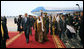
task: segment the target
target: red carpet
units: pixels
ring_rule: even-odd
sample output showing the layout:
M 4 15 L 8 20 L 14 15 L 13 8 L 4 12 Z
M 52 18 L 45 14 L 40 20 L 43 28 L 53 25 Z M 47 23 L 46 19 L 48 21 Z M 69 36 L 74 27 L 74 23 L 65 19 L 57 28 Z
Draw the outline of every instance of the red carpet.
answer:
M 44 43 L 45 44 L 38 43 L 40 42 L 35 41 L 35 35 L 34 37 L 35 33 L 35 32 L 32 28 L 32 34 L 34 35 L 30 35 L 29 38 L 29 43 L 27 44 L 26 42 L 25 33 L 23 33 L 16 39 L 10 44 L 6 47 L 9 48 L 56 48 L 55 44 L 51 35 L 48 34 L 48 37 L 49 41 Z M 10 40 L 9 38 L 10 41 L 12 37 L 14 37 L 16 34 L 17 36 L 17 33 L 13 33 L 13 36 L 12 36 L 11 37 L 12 33 L 9 33 Z M 49 30 L 49 32 L 50 32 L 50 31 Z
M 10 39 L 17 35 L 19 32 L 8 32 L 9 37 L 10 38 L 6 40 L 9 41 L 9 39 Z

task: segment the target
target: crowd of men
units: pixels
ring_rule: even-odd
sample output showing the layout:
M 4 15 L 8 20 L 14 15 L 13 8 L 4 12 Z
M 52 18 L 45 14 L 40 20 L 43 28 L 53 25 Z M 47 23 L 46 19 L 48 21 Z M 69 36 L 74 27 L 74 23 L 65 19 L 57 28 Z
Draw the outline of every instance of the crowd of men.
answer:
M 46 34 L 48 34 L 49 31 L 49 22 L 46 21 L 49 21 L 49 19 L 48 20 L 46 18 L 49 18 L 46 16 L 45 18 L 42 19 L 41 17 L 42 17 L 42 15 L 43 13 L 42 13 L 41 16 L 38 17 L 37 19 L 35 16 L 29 15 L 26 12 L 24 17 L 21 17 L 22 15 L 19 15 L 19 18 L 18 19 L 15 18 L 14 21 L 17 25 L 18 26 L 18 29 L 17 30 L 21 33 L 21 32 L 25 32 L 26 42 L 29 43 L 29 34 L 32 35 L 32 29 L 31 29 L 33 27 L 33 29 L 35 29 L 35 39 L 36 39 L 36 41 L 40 42 L 40 43 L 43 43 L 44 41 L 48 41 L 48 39 Z M 41 20 L 43 20 L 40 22 L 39 23 L 37 23 L 38 21 L 37 20 L 39 20 L 41 18 Z M 43 29 L 43 27 L 46 29 L 44 31 L 42 30 Z M 43 23 L 42 21 L 44 21 Z M 48 29 L 48 32 L 47 29 Z M 46 22 L 46 23 L 45 23 Z M 48 23 L 48 24 L 47 23 Z M 46 27 L 46 28 L 45 27 Z M 41 28 L 42 28 L 42 29 Z M 41 33 L 41 34 L 40 34 Z
M 25 32 L 25 36 L 26 36 L 27 40 L 28 43 L 29 38 L 29 32 L 32 36 L 31 26 L 32 28 L 32 25 L 35 30 L 35 37 L 36 41 L 44 43 L 43 42 L 44 38 L 46 42 L 47 41 L 48 41 L 47 35 L 49 32 L 49 27 L 51 32 L 50 33 L 51 35 L 55 34 L 53 35 L 58 35 L 60 39 L 63 40 L 60 38 L 66 37 L 66 35 L 69 39 L 73 38 L 77 38 L 77 35 L 79 35 L 81 39 L 81 42 L 83 42 L 83 11 L 79 12 L 74 12 L 72 16 L 69 12 L 69 14 L 58 14 L 54 16 L 50 15 L 51 16 L 47 16 L 47 13 L 45 13 L 41 12 L 41 15 L 37 17 L 31 15 L 27 15 L 27 13 L 25 14 L 24 21 L 21 21 L 22 18 L 20 14 L 17 23 L 18 21 L 17 25 L 18 23 L 18 31 L 22 32 L 20 31 L 24 30 Z M 75 33 L 71 32 L 67 27 L 67 25 L 68 25 L 74 29 Z M 25 16 L 26 17 L 28 17 L 28 20 L 27 25 L 24 23 L 26 20 Z M 26 28 L 25 30 L 22 28 Z M 28 24 L 28 28 L 25 27 L 27 27 L 27 26 Z M 26 34 L 27 34 L 28 34 L 27 37 Z
M 53 17 L 52 25 L 53 23 L 52 28 L 54 28 L 50 30 L 54 30 L 54 33 L 59 36 L 59 37 L 62 41 L 64 37 L 65 38 L 67 35 L 68 39 L 73 39 L 71 38 L 77 39 L 77 35 L 79 35 L 81 39 L 81 43 L 83 43 L 83 11 L 79 12 L 74 12 L 73 15 L 69 14 L 64 14 L 66 15 L 61 14 L 57 14 L 59 15 Z M 72 30 L 68 29 L 68 27 L 66 26 L 70 26 L 72 28 L 74 28 L 72 29 L 76 32 L 72 32 Z
M 47 16 L 47 13 L 45 13 L 41 12 L 41 15 L 37 17 L 30 15 L 29 16 L 26 12 L 23 18 L 22 15 L 19 15 L 18 20 L 16 17 L 14 20 L 15 24 L 17 24 L 18 28 L 17 30 L 21 33 L 24 32 L 25 34 L 27 44 L 28 42 L 29 44 L 29 35 L 33 35 L 31 34 L 33 33 L 31 27 L 32 29 L 32 26 L 35 31 L 35 40 L 40 43 L 43 43 L 49 41 L 47 36 L 49 33 L 49 27 L 50 29 L 50 33 L 51 35 L 55 35 L 59 36 L 60 40 L 63 40 L 61 39 L 67 36 L 69 39 L 73 38 L 77 38 L 77 33 L 79 35 L 81 39 L 81 43 L 83 43 L 83 11 L 79 11 L 81 12 L 76 12 L 72 14 L 74 15 L 68 14 L 58 14 L 54 16 L 50 15 L 51 16 Z M 10 37 L 8 37 L 8 33 L 7 29 L 6 29 L 7 28 L 6 26 L 6 19 L 2 20 L 4 19 L 1 19 L 1 24 L 4 25 L 3 28 L 4 31 L 4 37 L 2 36 L 2 32 L 3 32 L 1 29 L 1 40 L 2 38 L 1 42 L 2 44 L 0 45 L 3 45 L 4 42 L 6 44 L 6 39 Z M 73 28 L 75 28 L 73 29 L 77 32 L 75 33 L 70 32 L 70 31 L 67 27 L 67 25 L 71 26 Z M 6 47 L 6 45 L 4 46 Z M 4 27 L 6 27 L 6 28 L 5 28 Z

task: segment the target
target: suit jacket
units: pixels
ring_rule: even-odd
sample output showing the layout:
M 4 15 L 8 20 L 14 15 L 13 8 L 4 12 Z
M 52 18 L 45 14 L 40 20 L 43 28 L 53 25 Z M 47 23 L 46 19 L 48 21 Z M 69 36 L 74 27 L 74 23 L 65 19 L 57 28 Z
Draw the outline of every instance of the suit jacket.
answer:
M 18 17 L 18 21 L 17 24 L 20 25 L 22 18 L 23 17 L 19 18 Z
M 34 19 L 32 18 L 30 18 L 30 27 L 32 27 L 34 23 Z
M 17 21 L 17 18 L 14 18 L 14 22 L 16 25 Z
M 45 17 L 46 25 L 47 28 L 49 28 L 49 18 L 47 17 Z
M 22 18 L 20 26 L 24 27 L 23 28 L 23 30 L 29 29 L 30 27 L 30 19 L 31 18 L 27 17 L 27 20 L 25 24 L 25 18 Z
M 65 22 L 62 21 L 62 19 L 60 19 L 60 27 L 62 32 L 64 32 L 66 29 L 66 20 L 64 20 Z

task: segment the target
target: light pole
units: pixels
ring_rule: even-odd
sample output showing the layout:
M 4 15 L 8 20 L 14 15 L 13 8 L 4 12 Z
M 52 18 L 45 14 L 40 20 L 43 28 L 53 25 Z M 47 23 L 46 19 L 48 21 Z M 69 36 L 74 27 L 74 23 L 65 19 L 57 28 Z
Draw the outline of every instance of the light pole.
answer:
M 81 11 L 79 4 L 76 4 L 76 7 L 77 5 L 80 11 Z
M 77 7 L 78 5 L 79 11 L 80 9 L 79 14 L 81 11 L 79 4 L 76 4 Z M 78 15 L 80 16 L 80 14 Z

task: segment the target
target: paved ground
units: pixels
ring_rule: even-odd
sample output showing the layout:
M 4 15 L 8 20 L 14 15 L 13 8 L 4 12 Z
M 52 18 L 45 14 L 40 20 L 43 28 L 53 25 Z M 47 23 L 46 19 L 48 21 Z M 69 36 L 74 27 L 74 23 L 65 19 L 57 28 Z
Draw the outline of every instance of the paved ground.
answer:
M 77 37 L 75 38 L 70 39 L 66 37 L 64 38 L 62 38 L 63 43 L 65 44 L 67 48 L 83 48 L 83 44 L 80 42 L 81 40 L 78 34 L 77 33 Z
M 7 23 L 8 31 L 17 31 L 17 24 L 14 23 L 14 18 L 7 18 Z

